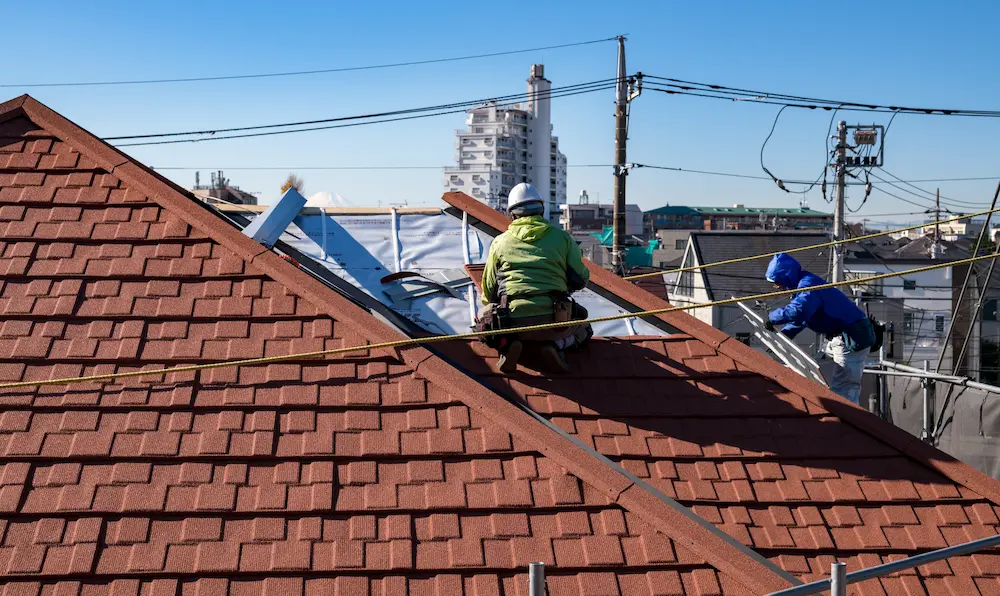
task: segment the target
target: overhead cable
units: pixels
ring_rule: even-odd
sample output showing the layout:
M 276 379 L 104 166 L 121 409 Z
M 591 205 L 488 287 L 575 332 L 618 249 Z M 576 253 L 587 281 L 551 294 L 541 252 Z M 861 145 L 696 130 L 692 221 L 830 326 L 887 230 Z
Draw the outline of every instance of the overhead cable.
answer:
M 0 84 L 0 88 L 31 87 L 68 87 L 101 86 L 202 82 L 312 75 L 381 69 L 462 61 L 485 58 L 589 45 L 616 40 L 616 36 L 607 38 L 531 48 L 425 60 L 347 67 L 297 71 L 196 77 L 78 82 L 52 82 L 48 83 Z
M 457 109 L 431 112 L 422 111 L 413 115 L 319 126 L 286 130 L 268 130 L 239 134 L 217 136 L 210 132 L 211 136 L 185 139 L 176 139 L 117 144 L 116 147 L 138 146 L 189 143 L 240 138 L 271 136 L 332 129 L 354 127 L 391 122 L 410 120 L 467 112 L 468 106 Z M 557 93 L 538 94 L 546 99 L 567 97 L 595 92 L 614 88 L 614 83 Z M 259 130 L 293 125 L 289 124 L 278 124 L 244 128 L 248 130 Z M 326 121 L 333 121 L 354 120 L 373 117 L 369 115 L 330 119 Z M 178 133 L 163 133 L 154 135 L 144 135 L 142 138 L 170 136 L 178 136 Z M 510 101 L 494 104 L 499 107 L 513 106 L 521 101 Z M 406 110 L 399 113 L 411 113 L 415 110 Z M 180 135 L 187 134 L 203 134 L 201 133 L 179 133 Z
M 957 199 L 940 194 L 935 193 L 923 188 L 914 185 L 913 183 L 903 180 L 882 167 L 877 168 L 890 177 L 901 183 L 925 194 L 930 198 L 935 198 L 939 197 L 947 202 L 964 204 L 972 206 L 980 206 L 980 204 L 970 202 Z
M 514 100 L 521 101 L 536 94 L 528 92 L 520 93 L 420 107 L 358 115 L 290 122 L 225 128 L 208 129 L 178 132 L 154 133 L 103 137 L 102 140 L 126 140 L 165 137 L 201 135 L 213 135 L 218 133 L 235 132 L 320 124 L 350 120 L 390 116 L 469 106 L 477 106 L 492 102 Z M 613 83 L 617 80 L 612 78 L 552 88 L 538 93 L 539 97 L 564 91 L 577 90 Z
M 207 170 L 260 171 L 340 171 L 363 170 L 440 170 L 457 167 L 453 164 L 449 165 L 432 166 L 428 165 L 422 166 L 288 166 L 284 167 L 268 166 L 254 167 L 250 166 L 238 167 L 208 166 L 197 167 L 185 166 L 167 166 L 150 168 L 159 171 L 168 171 L 172 170 L 181 171 Z M 612 168 L 614 164 L 569 164 L 564 167 L 573 168 Z M 543 167 L 528 164 L 527 168 Z M 489 169 L 484 167 L 483 172 Z M 488 167 L 491 164 L 483 164 Z
M 877 180 L 890 186 L 900 191 L 908 194 L 922 201 L 927 201 L 931 199 L 901 186 L 885 179 L 872 172 L 868 172 L 869 175 Z M 970 208 L 981 208 L 982 204 L 963 201 L 947 201 L 941 200 L 941 205 L 961 210 L 966 210 Z M 880 189 L 884 194 L 889 194 L 900 200 L 906 200 Z M 932 204 L 926 208 L 933 211 L 936 207 Z
M 913 107 L 897 105 L 887 105 L 818 98 L 754 90 L 681 80 L 644 74 L 647 85 L 654 90 L 671 94 L 689 95 L 734 101 L 771 104 L 814 109 L 820 108 L 829 110 L 836 109 L 870 111 L 890 113 L 908 113 L 913 114 L 980 117 L 1000 117 L 1000 110 L 990 110 Z

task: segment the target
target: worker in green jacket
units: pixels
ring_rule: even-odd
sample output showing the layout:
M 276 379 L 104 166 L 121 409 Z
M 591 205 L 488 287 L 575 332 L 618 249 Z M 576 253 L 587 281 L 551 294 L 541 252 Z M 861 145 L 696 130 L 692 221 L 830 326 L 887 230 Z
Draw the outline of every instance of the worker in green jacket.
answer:
M 583 263 L 580 248 L 568 233 L 553 226 L 545 220 L 543 199 L 533 185 L 522 183 L 513 188 L 508 198 L 508 213 L 513 220 L 506 231 L 493 240 L 485 266 L 482 283 L 484 310 L 477 325 L 481 330 L 523 326 L 553 322 L 587 319 L 587 311 L 569 298 L 570 293 L 584 288 L 589 278 L 589 272 Z M 569 366 L 565 359 L 565 349 L 581 346 L 593 333 L 589 324 L 489 338 L 487 344 L 497 348 L 500 354 L 499 369 L 507 374 L 515 371 L 523 350 L 527 364 L 535 364 L 550 372 L 568 372 Z

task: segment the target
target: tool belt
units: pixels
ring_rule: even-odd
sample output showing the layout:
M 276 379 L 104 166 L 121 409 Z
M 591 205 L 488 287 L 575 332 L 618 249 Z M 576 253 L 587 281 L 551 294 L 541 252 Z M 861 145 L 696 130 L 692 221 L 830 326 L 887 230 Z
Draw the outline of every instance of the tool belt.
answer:
M 850 324 L 836 332 L 824 335 L 827 340 L 831 340 L 839 336 L 843 338 L 846 349 L 852 351 L 866 349 L 875 353 L 881 345 L 884 326 L 879 325 L 873 318 L 867 317 Z
M 510 298 L 506 295 L 502 295 L 499 304 L 492 304 L 479 318 L 476 323 L 475 330 L 479 332 L 486 331 L 496 331 L 518 327 L 557 322 L 565 322 L 576 319 L 587 319 L 587 311 L 570 298 L 569 294 L 562 292 L 552 292 L 539 295 L 549 295 L 552 299 L 552 313 L 543 315 L 513 318 L 508 305 Z M 483 343 L 492 348 L 496 348 L 502 344 L 504 337 L 501 333 L 482 338 Z M 522 295 L 514 298 L 527 298 L 531 295 Z

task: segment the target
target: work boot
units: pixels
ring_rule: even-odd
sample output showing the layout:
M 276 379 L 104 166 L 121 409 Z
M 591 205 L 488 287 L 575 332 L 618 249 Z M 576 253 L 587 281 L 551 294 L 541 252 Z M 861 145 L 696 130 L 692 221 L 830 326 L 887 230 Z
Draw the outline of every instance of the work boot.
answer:
M 506 374 L 511 374 L 515 372 L 520 358 L 523 346 L 522 342 L 518 340 L 512 340 L 506 347 L 504 351 L 500 353 L 500 357 L 498 363 L 498 367 L 500 371 Z
M 553 343 L 546 343 L 538 349 L 538 361 L 545 371 L 557 373 L 567 373 L 571 370 L 562 351 L 557 348 Z

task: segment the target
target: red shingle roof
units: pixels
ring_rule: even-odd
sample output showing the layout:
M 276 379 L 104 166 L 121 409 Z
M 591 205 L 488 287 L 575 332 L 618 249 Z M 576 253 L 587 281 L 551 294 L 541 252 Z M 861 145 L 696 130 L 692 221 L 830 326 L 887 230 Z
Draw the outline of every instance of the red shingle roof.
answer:
M 585 448 L 428 350 L 419 347 L 277 363 L 92 383 L 0 390 L 0 564 L 5 594 L 402 594 L 526 594 L 526 564 L 547 562 L 551 594 L 758 594 L 790 585 L 779 568 L 716 533 L 710 524 L 651 492 L 647 484 Z M 27 96 L 0 105 L 0 383 L 281 354 L 391 340 L 401 336 L 323 284 L 246 237 L 194 198 Z
M 680 332 L 666 338 L 602 339 L 572 359 L 577 374 L 552 379 L 524 372 L 507 379 L 492 373 L 492 352 L 476 344 L 361 352 L 352 355 L 96 383 L 0 390 L 0 566 L 5 594 L 263 594 L 526 594 L 525 567 L 534 560 L 547 562 L 551 594 L 760 594 L 789 585 L 787 572 L 808 580 L 824 575 L 834 557 L 847 560 L 851 569 L 996 533 L 1000 484 L 834 396 L 720 332 L 678 312 L 659 317 Z M 317 280 L 247 238 L 189 195 L 28 97 L 0 105 L 0 383 L 271 355 L 391 340 L 399 335 Z M 993 594 L 1000 592 L 1000 563 L 994 553 L 953 559 L 858 587 L 865 593 Z M 642 308 L 661 308 L 665 302 L 597 268 L 592 281 Z M 445 198 L 497 230 L 507 220 L 462 194 Z
M 791 573 L 808 582 L 828 576 L 831 561 L 844 559 L 852 572 L 893 559 L 997 534 L 1000 484 L 783 367 L 776 362 L 686 314 L 675 311 L 658 317 L 680 331 L 666 338 L 628 338 L 595 340 L 585 352 L 570 356 L 573 374 L 547 378 L 524 370 L 513 378 L 496 375 L 491 351 L 477 346 L 465 351 L 450 347 L 444 350 L 489 386 L 522 402 L 547 419 Z M 930 565 L 890 578 L 857 584 L 863 594 L 1000 594 L 1000 558 L 992 551 Z M 591 266 L 592 281 L 643 309 L 665 308 L 670 305 L 595 266 Z M 509 220 L 461 193 L 448 193 L 444 200 L 497 230 L 505 229 Z

